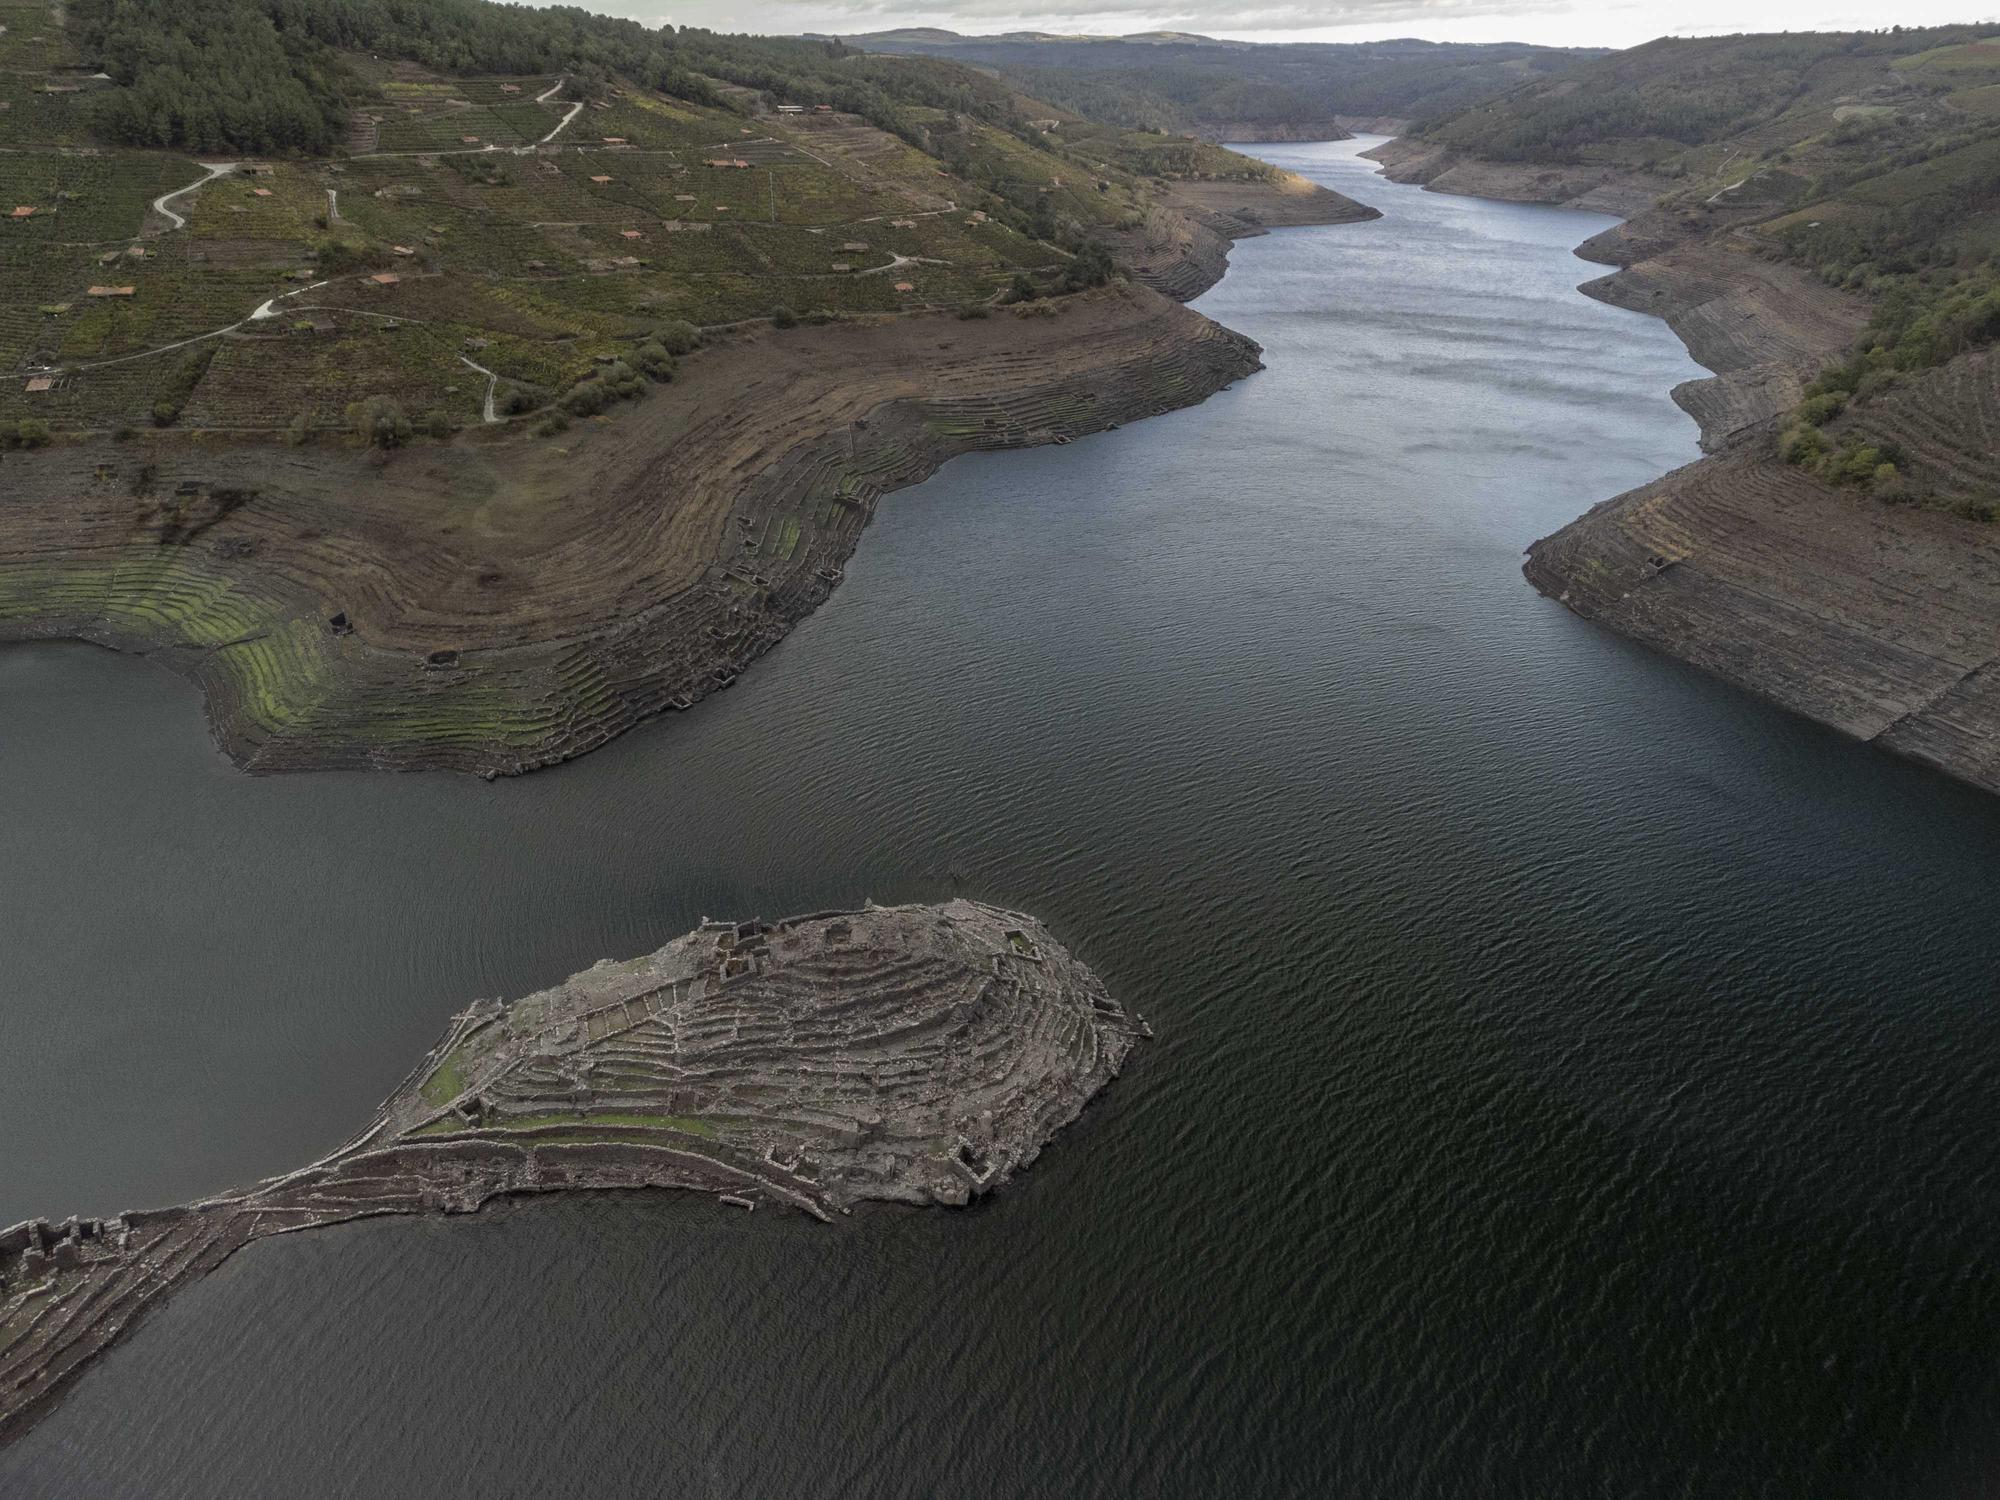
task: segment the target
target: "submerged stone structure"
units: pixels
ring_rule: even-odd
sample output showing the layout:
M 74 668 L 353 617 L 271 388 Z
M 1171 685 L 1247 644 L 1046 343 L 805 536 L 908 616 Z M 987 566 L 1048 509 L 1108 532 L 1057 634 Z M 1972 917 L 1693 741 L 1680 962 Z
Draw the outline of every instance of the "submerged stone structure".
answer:
M 498 1194 L 659 1186 L 712 1192 L 744 1208 L 777 1202 L 828 1221 L 866 1199 L 961 1205 L 1008 1182 L 1114 1075 L 1146 1027 L 1032 918 L 968 900 L 703 926 L 644 958 L 603 964 L 515 1002 L 479 1001 L 462 1013 L 360 1134 L 321 1160 L 248 1189 L 169 1209 L 19 1225 L 0 1233 L 0 1444 L 18 1434 L 84 1366 L 172 1291 L 265 1236 L 382 1214 L 471 1211 Z

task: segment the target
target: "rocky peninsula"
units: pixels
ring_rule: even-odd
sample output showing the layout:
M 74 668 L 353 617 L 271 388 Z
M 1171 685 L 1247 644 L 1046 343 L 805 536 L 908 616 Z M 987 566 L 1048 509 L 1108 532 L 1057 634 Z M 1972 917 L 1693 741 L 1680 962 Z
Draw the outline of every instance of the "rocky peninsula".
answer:
M 661 1187 L 712 1193 L 746 1210 L 773 1203 L 830 1221 L 864 1200 L 961 1205 L 1007 1184 L 1115 1075 L 1147 1028 L 1033 918 L 968 900 L 936 905 L 867 908 L 776 921 L 710 922 L 642 959 L 604 964 L 513 1002 L 481 1001 L 464 1010 L 358 1135 L 321 1160 L 253 1187 L 173 1208 L 14 1226 L 0 1234 L 0 1443 L 18 1435 L 80 1371 L 170 1294 L 256 1239 L 375 1215 L 471 1212 L 500 1194 Z

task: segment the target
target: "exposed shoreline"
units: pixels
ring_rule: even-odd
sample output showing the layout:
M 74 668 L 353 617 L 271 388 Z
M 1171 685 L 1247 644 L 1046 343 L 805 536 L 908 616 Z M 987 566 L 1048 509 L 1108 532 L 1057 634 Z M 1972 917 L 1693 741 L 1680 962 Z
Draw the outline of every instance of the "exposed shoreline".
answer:
M 1617 173 L 1463 161 L 1420 143 L 1394 142 L 1370 152 L 1392 178 L 1448 192 L 1625 212 L 1628 221 L 1579 245 L 1578 256 L 1619 268 L 1579 289 L 1604 302 L 1661 317 L 1713 376 L 1678 386 L 1671 395 L 1699 424 L 1706 457 L 1598 506 L 1528 549 L 1523 573 L 1538 590 L 1581 615 L 1843 733 L 1896 752 L 1989 791 L 2000 791 L 2000 540 L 1993 527 L 1913 505 L 1890 505 L 1822 482 L 1776 457 L 1774 430 L 1813 375 L 1846 350 L 1868 319 L 1867 305 L 1787 263 L 1759 258 L 1729 230 L 1759 210 L 1714 209 L 1692 223 L 1653 209 L 1652 180 Z M 1971 356 L 1912 380 L 1873 415 L 1850 415 L 1904 445 L 1908 466 L 1979 487 L 2000 483 L 2000 434 L 1990 430 L 1984 393 L 1995 373 L 1991 356 Z
M 0 1232 L 0 1447 L 20 1436 L 93 1361 L 175 1292 L 257 1239 L 382 1215 L 474 1212 L 497 1196 L 660 1187 L 711 1193 L 745 1210 L 770 1202 L 828 1221 L 863 1201 L 961 1205 L 1004 1186 L 1112 1080 L 1147 1028 L 1030 916 L 958 899 L 946 904 L 821 913 L 777 922 L 709 923 L 639 960 L 602 963 L 556 987 L 507 1003 L 480 1001 L 461 1014 L 360 1133 L 320 1161 L 245 1189 L 173 1208 L 52 1224 L 36 1219 Z
M 1199 184 L 1136 260 L 1140 282 L 964 321 L 944 315 L 741 332 L 690 360 L 683 379 L 555 447 L 483 433 L 382 458 L 347 447 L 295 448 L 193 439 L 90 440 L 8 460 L 9 497 L 0 506 L 0 642 L 72 638 L 154 657 L 198 684 L 216 742 L 239 767 L 258 772 L 331 768 L 441 769 L 512 775 L 581 756 L 646 718 L 723 689 L 830 594 L 883 494 L 926 478 L 954 455 L 1066 441 L 1197 402 L 1261 367 L 1255 343 L 1180 305 L 1224 274 L 1230 241 L 1281 224 L 1349 222 L 1375 213 L 1295 178 L 1287 183 Z

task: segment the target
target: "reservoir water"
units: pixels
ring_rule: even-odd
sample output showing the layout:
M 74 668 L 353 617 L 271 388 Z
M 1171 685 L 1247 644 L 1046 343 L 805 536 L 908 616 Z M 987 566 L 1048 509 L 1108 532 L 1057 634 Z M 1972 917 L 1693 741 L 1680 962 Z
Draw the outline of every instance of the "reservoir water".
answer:
M 1597 216 L 1431 195 L 1380 180 L 1352 142 L 1259 150 L 1385 211 L 1382 221 L 1249 240 L 1202 309 L 1263 342 L 1268 369 L 1199 407 L 1060 448 L 965 459 L 886 502 L 833 600 L 729 693 L 561 769 L 509 783 L 354 775 L 249 779 L 211 748 L 192 689 L 149 663 L 67 645 L 0 653 L 0 1221 L 171 1202 L 305 1162 L 346 1137 L 470 997 L 517 994 L 719 917 L 965 893 L 1034 911 L 1157 1029 L 1122 1079 L 1003 1196 L 967 1212 L 873 1210 L 836 1226 L 659 1193 L 508 1203 L 461 1220 L 353 1225 L 259 1244 L 179 1295 L 0 1458 L 0 1493 L 10 1497 L 408 1496 L 1975 1496 L 2000 1473 L 2000 922 L 2000 803 L 1800 721 L 1576 620 L 1521 581 L 1520 550 L 1591 504 L 1696 456 L 1694 428 L 1666 392 L 1699 372 L 1662 324 L 1576 295 Z

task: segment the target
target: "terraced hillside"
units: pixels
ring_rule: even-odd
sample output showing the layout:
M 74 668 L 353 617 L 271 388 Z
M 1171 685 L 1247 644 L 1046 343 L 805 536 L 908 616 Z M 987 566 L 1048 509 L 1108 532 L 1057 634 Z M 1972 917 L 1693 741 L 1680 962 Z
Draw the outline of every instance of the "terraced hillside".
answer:
M 293 73 L 226 128 L 200 106 L 201 67 L 227 68 L 168 30 L 120 32 L 157 0 L 65 18 L 41 0 L 0 1 L 0 250 L 0 640 L 74 636 L 152 654 L 201 683 L 224 747 L 256 770 L 363 765 L 513 773 L 582 753 L 641 719 L 722 688 L 831 590 L 880 496 L 962 451 L 1062 440 L 1195 401 L 1257 367 L 1255 347 L 1147 289 L 1190 298 L 1222 275 L 1229 238 L 1275 225 L 1371 217 L 1350 201 L 1216 147 L 1160 159 L 1149 135 L 1078 123 L 1066 136 L 1029 120 L 1037 105 L 957 64 L 860 58 L 839 48 L 679 34 L 451 0 L 424 14 L 446 37 L 381 32 L 405 12 L 349 0 L 300 13 L 324 34 L 302 37 L 247 0 L 199 3 Z M 133 147 L 130 135 L 307 131 L 336 112 L 330 148 L 261 154 Z M 441 72 L 432 54 L 561 62 L 540 72 Z
M 472 1004 L 355 1138 L 315 1163 L 247 1189 L 176 1208 L 17 1226 L 0 1233 L 0 1444 L 18 1436 L 92 1360 L 174 1291 L 256 1239 L 375 1215 L 473 1211 L 501 1194 L 657 1186 L 712 1193 L 745 1210 L 776 1203 L 828 1220 L 867 1200 L 960 1205 L 1003 1186 L 1113 1078 L 1146 1028 L 1032 917 L 962 901 L 704 926 L 639 960 L 603 963 L 553 988 L 513 1001 Z
M 1584 291 L 1665 318 L 1716 378 L 1688 383 L 1674 395 L 1699 421 L 1711 459 L 1606 504 L 1529 550 L 1528 578 L 1573 609 L 1844 730 L 2000 791 L 2000 704 L 1987 689 L 1994 584 L 1993 341 L 2000 331 L 2000 124 L 1986 96 L 2000 92 L 2000 46 L 1969 27 L 1927 32 L 1664 41 L 1579 68 L 1565 89 L 1534 86 L 1430 123 L 1379 153 L 1392 175 L 1446 190 L 1614 207 L 1636 215 L 1579 252 L 1621 268 Z

